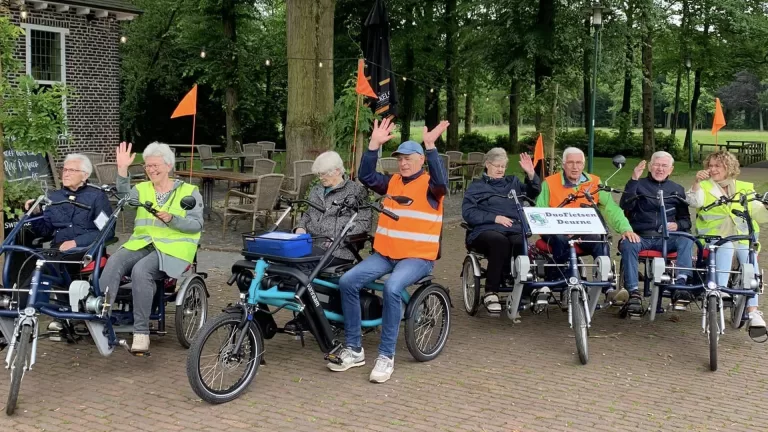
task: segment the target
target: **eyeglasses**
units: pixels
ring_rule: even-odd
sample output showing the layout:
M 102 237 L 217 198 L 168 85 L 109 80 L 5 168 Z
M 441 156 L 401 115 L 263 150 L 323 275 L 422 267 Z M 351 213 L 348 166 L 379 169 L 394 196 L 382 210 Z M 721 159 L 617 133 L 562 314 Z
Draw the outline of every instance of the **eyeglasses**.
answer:
M 145 170 L 156 170 L 160 169 L 163 165 L 164 164 L 145 164 L 144 166 Z
M 652 164 L 651 167 L 655 169 L 658 168 L 663 169 L 665 170 L 670 168 L 671 166 L 672 165 L 662 164 Z
M 327 178 L 332 177 L 336 174 L 337 170 L 335 169 L 327 171 L 323 172 L 320 172 L 316 173 L 317 176 L 323 178 Z
M 77 169 L 63 168 L 62 170 L 62 174 L 73 173 L 78 172 L 85 173 L 85 171 Z
M 507 166 L 508 165 L 500 165 L 494 164 L 490 163 L 492 164 L 488 164 L 492 167 L 499 170 L 506 170 Z
M 565 165 L 574 166 L 584 166 L 584 161 L 582 160 L 578 161 L 569 161 L 565 162 Z

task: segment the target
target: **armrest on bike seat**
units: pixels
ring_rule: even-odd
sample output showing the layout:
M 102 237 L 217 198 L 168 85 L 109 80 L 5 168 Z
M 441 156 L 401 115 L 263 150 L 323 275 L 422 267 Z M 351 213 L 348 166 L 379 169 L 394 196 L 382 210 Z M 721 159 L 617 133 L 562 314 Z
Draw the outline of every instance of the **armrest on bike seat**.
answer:
M 464 229 L 469 232 L 473 230 L 474 229 L 465 222 L 461 222 L 460 226 Z
M 349 235 L 343 240 L 347 244 L 360 244 L 361 248 L 365 242 L 372 241 L 373 237 L 367 233 L 360 233 L 358 234 Z
M 113 237 L 111 238 L 106 240 L 104 245 L 107 246 L 114 244 L 120 241 L 118 237 Z
M 36 248 L 42 248 L 43 244 L 53 239 L 53 237 L 37 237 L 33 239 L 31 243 L 31 247 Z

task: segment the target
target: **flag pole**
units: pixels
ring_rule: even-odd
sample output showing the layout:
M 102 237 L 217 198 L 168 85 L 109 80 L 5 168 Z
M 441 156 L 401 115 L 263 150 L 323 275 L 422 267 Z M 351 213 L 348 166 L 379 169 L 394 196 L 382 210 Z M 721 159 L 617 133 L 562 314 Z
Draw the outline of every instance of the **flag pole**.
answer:
M 353 138 L 352 151 L 350 157 L 350 179 L 355 181 L 355 177 L 356 173 L 355 170 L 356 148 L 356 139 L 358 126 L 359 112 L 360 105 L 361 101 L 361 96 L 359 93 L 357 96 L 356 112 L 354 129 Z
M 189 182 L 191 185 L 192 181 L 192 177 L 194 157 L 195 138 L 196 118 L 196 112 L 193 116 L 192 138 L 191 142 L 190 163 L 190 167 L 189 174 L 190 172 Z

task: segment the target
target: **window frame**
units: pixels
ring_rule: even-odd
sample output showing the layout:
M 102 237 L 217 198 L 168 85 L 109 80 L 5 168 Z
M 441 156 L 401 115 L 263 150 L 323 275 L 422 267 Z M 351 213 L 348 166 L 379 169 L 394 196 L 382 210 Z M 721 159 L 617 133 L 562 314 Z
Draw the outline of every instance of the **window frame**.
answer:
M 69 28 L 53 27 L 34 24 L 22 23 L 21 26 L 25 31 L 26 45 L 26 57 L 25 62 L 27 75 L 34 78 L 32 74 L 32 51 L 31 30 L 43 31 L 53 33 L 59 33 L 60 53 L 61 81 L 40 80 L 34 79 L 37 83 L 45 85 L 53 85 L 59 83 L 66 84 L 66 38 L 69 34 Z

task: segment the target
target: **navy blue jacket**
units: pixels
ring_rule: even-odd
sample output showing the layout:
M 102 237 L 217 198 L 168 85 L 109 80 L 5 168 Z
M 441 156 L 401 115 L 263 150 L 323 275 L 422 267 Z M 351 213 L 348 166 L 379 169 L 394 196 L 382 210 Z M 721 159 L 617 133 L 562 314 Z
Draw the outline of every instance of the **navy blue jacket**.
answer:
M 427 192 L 427 199 L 431 206 L 436 209 L 438 208 L 439 199 L 447 194 L 448 179 L 437 149 L 426 150 L 426 161 L 430 173 L 429 188 Z M 367 150 L 362 157 L 359 172 L 359 179 L 361 183 L 378 194 L 385 195 L 392 175 L 387 174 L 383 174 L 376 171 L 376 165 L 378 158 L 378 151 Z M 422 169 L 413 175 L 408 177 L 403 177 L 403 182 L 406 184 L 422 175 L 425 171 Z
M 38 237 L 48 237 L 53 236 L 52 247 L 57 247 L 65 241 L 75 240 L 77 247 L 83 247 L 91 245 L 101 233 L 94 221 L 102 211 L 108 218 L 113 212 L 107 195 L 102 191 L 87 184 L 74 191 L 67 189 L 57 190 L 49 194 L 49 199 L 53 202 L 68 201 L 72 195 L 77 202 L 90 206 L 90 210 L 66 204 L 47 207 L 43 213 L 43 218 L 36 220 L 32 222 L 32 230 Z M 114 227 L 108 237 L 114 237 Z
M 492 230 L 507 233 L 521 233 L 521 225 L 515 202 L 511 199 L 491 196 L 497 194 L 507 196 L 513 188 L 517 195 L 525 195 L 534 201 L 541 191 L 541 181 L 537 174 L 531 181 L 526 174 L 523 185 L 516 176 L 512 175 L 497 179 L 490 178 L 484 173 L 481 178 L 474 180 L 466 190 L 462 204 L 462 216 L 464 220 L 473 230 L 467 234 L 466 242 L 470 243 L 482 232 Z M 495 218 L 499 215 L 507 217 L 515 222 L 510 228 L 496 223 Z
M 652 175 L 648 173 L 647 177 L 636 180 L 630 179 L 626 185 L 620 201 L 620 206 L 624 211 L 635 233 L 643 237 L 649 237 L 660 236 L 661 222 L 658 200 L 641 197 L 633 200 L 638 194 L 656 196 L 659 190 L 664 190 L 664 197 L 676 195 L 685 200 L 686 194 L 682 186 L 668 179 L 660 182 L 653 179 Z M 689 232 L 692 226 L 689 208 L 686 203 L 677 199 L 665 199 L 668 222 L 677 222 L 679 231 Z

